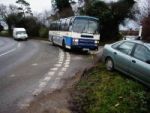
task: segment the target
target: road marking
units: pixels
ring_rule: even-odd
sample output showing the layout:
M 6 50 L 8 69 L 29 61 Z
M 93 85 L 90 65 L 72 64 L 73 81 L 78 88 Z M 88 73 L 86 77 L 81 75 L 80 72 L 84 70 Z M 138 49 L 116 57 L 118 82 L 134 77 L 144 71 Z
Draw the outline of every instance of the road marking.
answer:
M 54 84 L 52 84 L 51 88 L 54 89 L 56 89 L 60 81 L 60 78 L 56 78 L 54 82 Z
M 44 78 L 44 81 L 48 81 L 52 78 L 49 76 L 48 76 Z
M 71 63 L 69 62 L 65 62 L 64 65 L 69 65 Z
M 13 52 L 14 51 L 19 47 L 21 46 L 19 42 L 17 46 L 17 47 L 6 52 L 2 54 L 0 54 L 0 57 L 8 54 Z
M 61 64 L 64 62 L 61 61 L 57 63 Z
M 18 104 L 18 105 L 20 108 L 21 109 L 26 108 L 24 107 L 29 107 L 30 103 L 33 99 L 34 98 L 25 98 L 27 99 L 23 100 L 23 102 Z
M 17 75 L 12 74 L 12 75 L 9 76 L 12 77 L 12 78 L 16 76 Z
M 33 64 L 31 65 L 33 66 L 37 66 L 39 64 L 35 63 Z
M 66 67 L 63 67 L 61 71 L 65 72 L 67 69 Z
M 54 71 L 58 70 L 58 68 L 52 68 L 49 70 Z
M 67 59 L 66 62 L 70 62 L 70 59 Z
M 39 85 L 39 88 L 41 88 L 45 87 L 47 83 L 42 81 Z
M 59 60 L 59 62 L 63 62 L 63 58 L 62 60 Z
M 52 76 L 56 73 L 54 72 L 49 72 L 48 75 L 50 76 Z
M 21 43 L 18 43 L 18 47 L 17 45 L 18 48 L 21 47 Z
M 70 55 L 68 52 L 66 55 L 67 58 L 66 58 L 65 62 L 64 61 L 64 55 L 65 57 L 64 52 L 61 52 L 63 51 L 59 49 L 59 53 L 58 62 L 53 66 L 55 67 L 51 68 L 49 72 L 45 75 L 44 79 L 43 79 L 39 81 L 39 85 L 37 89 L 34 90 L 32 94 L 35 95 L 37 95 L 41 93 L 44 87 L 46 87 L 46 86 L 51 79 L 53 75 L 54 76 L 57 70 L 60 68 L 61 71 L 59 72 L 57 76 L 59 77 L 56 77 L 54 82 L 51 87 L 51 88 L 56 89 L 59 84 L 60 80 L 61 80 L 61 76 L 63 76 L 65 71 L 67 70 L 70 64 Z M 64 66 L 62 67 L 61 67 L 62 65 Z M 64 62 L 65 63 L 64 64 L 63 63 Z
M 62 71 L 58 73 L 58 76 L 63 76 L 64 72 L 63 73 Z
M 61 64 L 55 64 L 56 67 L 61 67 Z
M 42 89 L 40 88 L 36 89 L 35 89 L 32 94 L 32 95 L 36 96 L 42 92 Z
M 16 50 L 16 48 L 15 48 L 13 49 L 12 49 L 0 55 L 0 57 L 10 53 Z
M 54 83 L 49 87 L 53 89 L 54 89 L 58 88 L 60 84 L 61 78 L 64 74 L 64 73 L 68 68 L 70 64 L 70 54 L 67 53 L 66 57 L 67 57 L 65 61 L 64 60 L 64 51 L 63 53 L 61 49 L 60 51 L 58 59 L 58 61 L 54 66 L 53 68 L 50 68 L 48 73 L 46 73 L 43 79 L 39 80 L 39 84 L 37 89 L 35 89 L 32 93 L 32 95 L 36 96 L 40 94 L 46 86 L 48 83 L 56 73 L 56 72 L 59 68 L 61 70 L 58 74 L 54 81 Z M 22 108 L 27 107 L 30 105 L 31 100 L 27 98 L 28 99 L 24 101 L 23 104 L 20 105 Z M 39 65 L 35 63 L 31 65 L 35 66 Z M 63 63 L 64 61 L 64 65 Z
M 68 68 L 69 66 L 69 64 L 67 64 L 63 67 Z
M 57 77 L 56 80 L 60 80 L 61 79 Z

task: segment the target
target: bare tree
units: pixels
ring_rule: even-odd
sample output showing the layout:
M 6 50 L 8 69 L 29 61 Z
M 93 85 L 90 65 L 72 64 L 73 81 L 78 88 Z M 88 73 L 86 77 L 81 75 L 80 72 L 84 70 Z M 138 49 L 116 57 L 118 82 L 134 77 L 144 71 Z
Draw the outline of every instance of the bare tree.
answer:
M 37 13 L 33 15 L 38 19 L 39 22 L 48 27 L 49 27 L 50 23 L 50 19 L 47 18 L 51 15 L 51 11 L 46 10 L 41 13 Z
M 3 19 L 5 19 L 7 15 L 8 11 L 6 6 L 4 4 L 0 4 L 0 14 Z
M 143 17 L 141 23 L 143 27 L 143 34 L 142 32 L 143 39 L 150 42 L 150 31 L 149 33 L 150 29 L 150 0 L 146 0 L 146 1 L 143 8 Z
M 33 15 L 31 10 L 30 5 L 27 1 L 23 0 L 18 0 L 15 2 L 19 5 L 18 10 L 20 11 L 20 15 L 21 13 L 25 18 L 26 14 L 31 15 Z
M 143 16 L 149 16 L 150 14 L 150 0 L 146 0 L 142 2 L 143 4 L 142 10 Z
M 3 5 L 5 4 L 0 4 L 0 14 L 4 21 L 8 16 L 10 14 L 17 14 L 18 12 L 18 7 L 15 5 L 10 4 L 9 6 Z
M 10 4 L 8 8 L 9 8 L 9 13 L 14 13 L 12 14 L 19 13 L 18 11 L 18 7 L 16 5 Z
M 148 16 L 150 13 L 150 0 L 137 0 L 137 2 L 134 7 L 133 10 L 134 13 L 137 20 L 138 21 L 140 22 L 143 18 Z

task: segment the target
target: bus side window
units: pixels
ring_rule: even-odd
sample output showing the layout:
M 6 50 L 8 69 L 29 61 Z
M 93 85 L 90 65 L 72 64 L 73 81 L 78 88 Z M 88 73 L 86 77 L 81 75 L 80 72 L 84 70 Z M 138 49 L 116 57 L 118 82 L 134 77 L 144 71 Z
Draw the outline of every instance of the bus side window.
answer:
M 60 31 L 64 31 L 62 29 L 62 20 L 60 20 Z
M 53 29 L 55 32 L 56 28 L 56 21 L 53 25 Z
M 55 30 L 55 23 L 51 23 L 50 28 L 51 30 Z
M 67 31 L 69 31 L 70 21 L 71 18 L 67 18 L 66 20 L 66 24 L 65 29 Z
M 61 30 L 61 21 L 59 19 L 59 30 Z
M 60 21 L 57 21 L 57 26 L 56 30 L 60 30 Z
M 72 29 L 74 18 L 72 16 L 70 19 L 69 27 L 69 31 L 72 31 Z
M 49 30 L 52 30 L 52 24 L 50 22 Z
M 66 19 L 62 19 L 61 22 L 61 30 L 64 31 L 65 31 L 65 25 Z

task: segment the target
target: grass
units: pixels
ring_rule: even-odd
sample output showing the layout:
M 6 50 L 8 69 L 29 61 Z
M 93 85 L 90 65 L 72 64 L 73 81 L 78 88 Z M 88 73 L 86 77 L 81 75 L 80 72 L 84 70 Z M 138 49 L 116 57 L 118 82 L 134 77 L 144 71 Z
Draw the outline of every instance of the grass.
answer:
M 76 88 L 76 91 L 74 95 L 74 102 L 76 109 L 75 111 L 79 113 L 149 113 L 150 111 L 150 92 L 147 90 L 148 89 L 139 83 L 117 72 L 108 72 L 103 64 L 99 64 L 99 65 L 84 75 L 80 81 L 75 88 Z
M 0 36 L 9 37 L 11 35 L 7 32 L 9 31 L 1 31 L 0 34 Z

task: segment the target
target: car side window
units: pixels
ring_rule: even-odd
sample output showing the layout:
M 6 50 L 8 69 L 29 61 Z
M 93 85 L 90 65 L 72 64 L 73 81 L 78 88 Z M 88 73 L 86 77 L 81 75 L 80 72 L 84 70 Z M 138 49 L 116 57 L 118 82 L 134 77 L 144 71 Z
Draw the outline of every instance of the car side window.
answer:
M 145 62 L 150 60 L 150 52 L 147 48 L 142 45 L 137 45 L 134 52 L 133 57 L 134 57 L 140 60 Z
M 116 48 L 118 50 L 123 53 L 127 54 L 131 54 L 133 48 L 135 44 L 131 42 L 125 42 L 123 43 Z
M 116 49 L 122 42 L 121 40 L 120 42 L 118 42 L 112 45 L 112 48 Z

